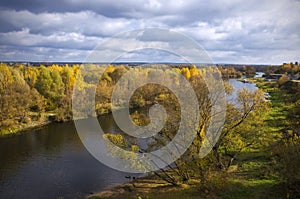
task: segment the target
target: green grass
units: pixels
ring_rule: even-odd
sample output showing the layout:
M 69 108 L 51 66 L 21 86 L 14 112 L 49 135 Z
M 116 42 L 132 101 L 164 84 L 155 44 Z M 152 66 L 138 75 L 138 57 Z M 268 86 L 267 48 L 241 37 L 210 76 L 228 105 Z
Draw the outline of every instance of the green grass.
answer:
M 230 181 L 228 188 L 224 193 L 220 194 L 220 198 L 223 199 L 251 199 L 264 198 L 268 198 L 268 194 L 276 183 L 276 181 L 272 180 L 244 180 L 236 179 Z
M 288 125 L 287 115 L 288 115 L 290 109 L 291 104 L 289 101 L 290 97 L 291 99 L 291 94 L 289 94 L 283 90 L 278 88 L 276 83 L 272 82 L 257 82 L 257 86 L 265 92 L 269 93 L 271 97 L 270 96 L 271 104 L 271 109 L 265 117 L 265 121 L 267 122 L 266 130 L 270 133 L 276 134 L 274 135 L 276 136 L 280 136 L 280 134 Z

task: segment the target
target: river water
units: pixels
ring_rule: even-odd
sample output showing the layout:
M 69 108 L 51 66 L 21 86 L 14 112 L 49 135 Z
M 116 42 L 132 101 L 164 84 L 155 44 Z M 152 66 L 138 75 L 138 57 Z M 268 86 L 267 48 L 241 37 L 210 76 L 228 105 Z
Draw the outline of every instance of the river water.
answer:
M 66 198 L 81 198 L 91 193 L 103 190 L 128 181 L 125 176 L 129 174 L 114 170 L 106 166 L 99 162 L 90 155 L 84 147 L 77 134 L 73 122 L 65 123 L 54 123 L 36 130 L 31 130 L 26 133 L 12 137 L 0 139 L 0 198 L 7 199 L 29 198 L 33 199 L 37 198 L 41 199 Z M 113 132 L 117 133 L 121 131 L 116 125 L 111 115 L 100 116 L 99 120 L 104 132 Z M 258 89 L 254 84 L 243 83 L 234 79 L 228 81 L 238 90 L 244 88 L 252 90 Z M 236 96 L 236 91 L 230 96 L 232 97 Z
M 128 174 L 114 170 L 100 163 L 89 154 L 82 144 L 76 132 L 73 122 L 65 123 L 54 123 L 37 130 L 33 130 L 26 133 L 9 138 L 0 139 L 0 199 L 13 198 L 46 198 L 82 198 L 87 194 L 105 189 L 128 181 L 125 177 Z M 120 131 L 116 126 L 110 115 L 100 117 L 101 125 L 105 132 L 116 132 Z

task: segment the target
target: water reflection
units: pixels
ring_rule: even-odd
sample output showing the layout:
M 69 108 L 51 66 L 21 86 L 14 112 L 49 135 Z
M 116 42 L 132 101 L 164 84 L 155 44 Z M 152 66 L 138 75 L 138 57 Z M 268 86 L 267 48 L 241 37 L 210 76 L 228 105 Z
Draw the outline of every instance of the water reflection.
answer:
M 55 198 L 59 197 L 70 198 L 81 198 L 88 193 L 98 191 L 107 187 L 127 181 L 124 177 L 128 174 L 111 169 L 100 163 L 96 160 L 86 151 L 76 133 L 74 125 L 71 121 L 70 123 L 52 124 L 39 130 L 32 131 L 22 135 L 10 138 L 0 139 L 0 198 Z M 99 118 L 102 128 L 106 131 L 115 131 L 113 120 L 110 115 Z

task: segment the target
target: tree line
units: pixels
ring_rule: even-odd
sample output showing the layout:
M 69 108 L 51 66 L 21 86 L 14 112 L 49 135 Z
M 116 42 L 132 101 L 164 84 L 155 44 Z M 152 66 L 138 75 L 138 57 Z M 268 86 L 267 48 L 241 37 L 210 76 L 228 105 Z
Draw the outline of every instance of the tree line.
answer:
M 15 64 L 11 66 L 5 63 L 0 63 L 0 131 L 2 135 L 12 133 L 29 126 L 41 123 L 46 122 L 50 119 L 54 121 L 67 121 L 72 120 L 72 100 L 73 88 L 76 80 L 78 85 L 88 93 L 91 89 L 91 85 L 97 81 L 97 90 L 95 98 L 96 103 L 95 108 L 98 115 L 111 112 L 111 96 L 115 85 L 123 74 L 128 71 L 131 67 L 120 65 L 116 66 L 110 65 L 87 65 L 85 66 L 77 64 L 70 66 L 68 64 L 62 65 L 54 64 L 50 66 L 25 66 L 21 64 Z M 157 94 L 165 89 L 158 88 L 154 85 L 146 85 L 145 87 L 139 88 L 132 98 L 130 103 L 132 107 L 142 107 L 154 100 Z M 188 67 L 174 69 L 189 79 L 197 73 L 196 67 L 186 68 Z M 94 70 L 101 71 L 102 76 L 98 78 L 97 73 L 90 72 Z M 80 70 L 80 67 L 87 67 L 91 70 Z M 150 73 L 147 68 L 143 73 Z

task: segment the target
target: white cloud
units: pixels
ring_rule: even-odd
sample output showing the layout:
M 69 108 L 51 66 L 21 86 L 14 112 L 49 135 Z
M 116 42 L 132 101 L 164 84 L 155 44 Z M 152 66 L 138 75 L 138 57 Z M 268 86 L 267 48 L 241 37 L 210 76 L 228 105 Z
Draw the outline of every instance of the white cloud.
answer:
M 34 53 L 39 53 L 43 58 L 43 53 L 52 54 L 53 61 L 74 58 L 81 51 L 85 52 L 92 49 L 105 39 L 120 32 L 147 27 L 159 27 L 181 32 L 194 39 L 207 50 L 216 62 L 236 62 L 241 60 L 246 62 L 261 63 L 275 63 L 279 64 L 289 58 L 295 61 L 300 59 L 300 20 L 300 2 L 293 0 L 278 0 L 274 1 L 262 0 L 245 1 L 239 0 L 216 1 L 192 0 L 179 1 L 175 3 L 170 0 L 163 1 L 149 0 L 138 1 L 132 0 L 122 2 L 115 0 L 110 1 L 100 0 L 92 0 L 88 2 L 82 0 L 62 1 L 58 3 L 40 2 L 27 6 L 17 0 L 3 0 L 0 4 L 0 51 L 2 60 L 13 59 L 17 60 L 26 50 L 28 59 L 35 59 Z M 148 41 L 150 45 L 159 46 L 175 39 L 158 34 L 139 38 L 129 44 L 138 47 L 141 41 Z M 63 49 L 70 57 L 56 54 L 57 49 Z M 117 42 L 111 46 L 117 47 L 121 44 Z M 38 51 L 37 48 L 46 49 L 45 51 Z
M 21 29 L 23 30 L 4 33 L 0 33 L 0 41 L 2 45 L 10 46 L 33 47 L 46 47 L 59 48 L 74 49 L 72 50 L 81 49 L 89 49 L 94 48 L 97 43 L 101 42 L 101 38 L 93 37 L 87 37 L 81 34 L 73 32 L 68 33 L 62 32 L 58 32 L 48 35 L 32 34 L 28 28 Z
M 5 11 L 0 12 L 0 17 L 2 20 L 9 21 L 12 26 L 16 29 L 28 28 L 32 33 L 50 34 L 54 32 L 75 32 L 84 34 L 89 35 L 93 35 L 110 36 L 119 32 L 125 29 L 130 25 L 130 21 L 120 18 L 108 18 L 90 11 L 83 11 L 75 13 L 43 13 L 35 14 L 28 11 L 5 10 Z

